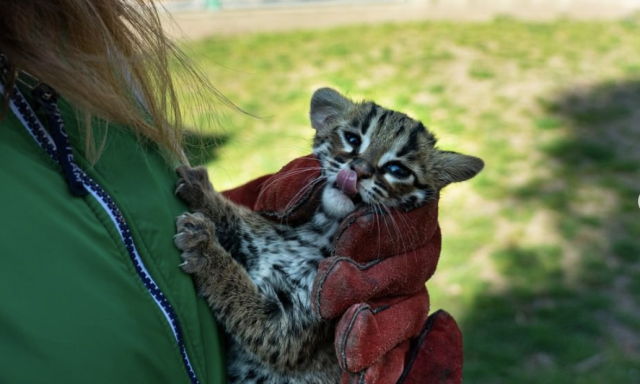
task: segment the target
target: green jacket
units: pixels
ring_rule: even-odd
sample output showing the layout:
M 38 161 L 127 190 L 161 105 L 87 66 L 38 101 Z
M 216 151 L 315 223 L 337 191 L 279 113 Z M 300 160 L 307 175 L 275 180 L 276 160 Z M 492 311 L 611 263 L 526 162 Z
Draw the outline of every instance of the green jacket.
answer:
M 71 195 L 60 167 L 40 147 L 13 113 L 0 122 L 0 383 L 14 384 L 31 383 L 98 384 L 141 383 L 192 383 L 184 359 L 169 321 L 136 270 L 118 231 L 106 212 L 93 196 L 75 197 Z M 200 384 L 224 383 L 222 344 L 213 316 L 202 298 L 198 297 L 191 278 L 179 269 L 180 255 L 173 243 L 176 217 L 187 209 L 173 194 L 176 175 L 152 145 L 141 145 L 129 131 L 113 126 L 109 128 L 104 152 L 96 165 L 92 168 L 83 155 L 84 143 L 74 113 L 68 105 L 61 105 L 64 119 L 77 164 L 111 196 L 125 218 L 144 266 L 177 315 L 187 355 Z

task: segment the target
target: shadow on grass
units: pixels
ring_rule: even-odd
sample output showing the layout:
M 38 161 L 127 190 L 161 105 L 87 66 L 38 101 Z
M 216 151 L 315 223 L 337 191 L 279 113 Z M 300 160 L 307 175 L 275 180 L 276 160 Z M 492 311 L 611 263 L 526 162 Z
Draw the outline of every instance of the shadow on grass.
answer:
M 530 209 L 533 217 L 543 211 L 548 219 L 531 225 L 545 225 L 544 232 L 555 234 L 554 239 L 544 237 L 534 244 L 523 238 L 492 254 L 491 260 L 505 280 L 504 288 L 480 295 L 466 317 L 459 320 L 465 336 L 465 378 L 470 383 L 623 383 L 640 382 L 640 210 L 637 203 L 640 190 L 640 80 L 575 89 L 540 102 L 545 113 L 537 130 L 558 130 L 537 144 L 545 160 L 531 167 L 545 167 L 544 175 L 513 191 L 507 208 L 515 210 Z
M 218 148 L 224 146 L 230 138 L 230 136 L 226 134 L 218 134 L 204 133 L 192 131 L 185 131 L 183 147 L 191 165 L 194 166 L 204 165 L 218 159 Z

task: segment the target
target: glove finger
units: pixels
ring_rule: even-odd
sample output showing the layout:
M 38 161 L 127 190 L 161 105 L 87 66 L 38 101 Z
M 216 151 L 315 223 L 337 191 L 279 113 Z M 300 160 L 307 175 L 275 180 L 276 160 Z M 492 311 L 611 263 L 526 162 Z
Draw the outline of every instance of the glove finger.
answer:
M 237 204 L 242 205 L 250 209 L 253 209 L 261 189 L 261 187 L 274 175 L 270 174 L 258 178 L 238 187 L 222 192 L 225 197 Z
M 395 384 L 403 372 L 405 363 L 406 355 L 409 349 L 410 345 L 409 341 L 407 340 L 394 348 L 365 370 L 358 373 L 354 373 L 344 372 L 342 379 L 341 384 Z
M 371 365 L 399 344 L 418 334 L 422 328 L 427 317 L 429 304 L 428 294 L 426 289 L 414 295 L 385 300 L 385 304 L 377 303 L 366 304 L 362 303 L 354 305 L 347 310 L 338 323 L 336 329 L 335 347 L 340 366 L 343 370 L 355 373 L 363 370 Z
M 312 154 L 292 161 L 285 166 L 261 185 L 253 210 L 274 221 L 284 222 L 290 225 L 297 225 L 308 221 L 312 216 L 320 202 L 323 183 L 320 178 L 321 170 L 319 162 Z
M 361 263 L 369 262 L 376 259 L 380 259 L 417 249 L 432 241 L 437 230 L 438 237 L 435 241 L 440 242 L 438 220 L 438 203 L 436 201 L 413 210 L 405 212 L 395 209 L 389 213 L 379 214 L 367 209 L 358 210 L 343 221 L 334 240 L 334 255 L 349 257 Z
M 419 336 L 411 344 L 411 351 L 407 358 L 407 363 L 404 371 L 397 384 L 462 384 L 463 347 L 461 331 L 453 318 L 442 309 L 433 313 L 428 319 Z
M 317 315 L 324 319 L 332 319 L 342 314 L 346 309 L 355 304 L 368 301 L 373 298 L 411 294 L 423 290 L 425 283 L 435 271 L 440 250 L 440 242 L 432 242 L 419 249 L 382 260 L 376 260 L 363 265 L 357 263 L 350 258 L 338 257 L 333 257 L 323 260 L 320 264 L 314 282 L 312 294 L 312 305 Z

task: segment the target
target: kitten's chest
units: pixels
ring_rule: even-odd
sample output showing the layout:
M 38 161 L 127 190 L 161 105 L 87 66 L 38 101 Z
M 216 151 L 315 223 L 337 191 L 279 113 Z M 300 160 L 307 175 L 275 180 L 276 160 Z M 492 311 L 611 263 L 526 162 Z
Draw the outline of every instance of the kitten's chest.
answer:
M 338 223 L 319 226 L 311 223 L 295 228 L 275 228 L 267 233 L 263 233 L 252 237 L 251 241 L 245 244 L 245 250 L 252 253 L 254 257 L 247 265 L 247 271 L 254 282 L 259 286 L 268 285 L 291 292 L 299 292 L 304 295 L 310 293 L 311 287 L 320 262 L 331 254 L 331 242 Z
M 305 291 L 309 289 L 315 276 L 319 262 L 326 256 L 321 249 L 330 243 L 328 239 L 315 235 L 317 237 L 306 236 L 306 239 L 295 238 L 291 239 L 280 238 L 276 240 L 255 239 L 254 243 L 259 250 L 248 269 L 249 275 L 259 286 L 263 283 L 281 287 L 288 286 L 294 289 L 301 289 Z

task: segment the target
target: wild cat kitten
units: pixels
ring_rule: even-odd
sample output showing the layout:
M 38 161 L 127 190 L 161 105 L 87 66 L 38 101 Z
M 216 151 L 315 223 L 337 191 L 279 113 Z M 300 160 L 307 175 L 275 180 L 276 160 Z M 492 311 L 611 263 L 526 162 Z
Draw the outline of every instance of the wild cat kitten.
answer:
M 325 182 L 321 204 L 308 223 L 295 227 L 274 223 L 251 211 L 229 201 L 212 188 L 205 169 L 178 168 L 179 178 L 176 192 L 195 213 L 187 213 L 177 218 L 178 233 L 175 240 L 184 260 L 182 268 L 194 277 L 200 291 L 231 338 L 228 372 L 230 382 L 273 384 L 296 383 L 339 383 L 341 374 L 333 346 L 334 325 L 317 317 L 312 310 L 310 296 L 319 261 L 332 254 L 332 238 L 342 219 L 362 205 L 394 207 L 408 209 L 419 206 L 437 197 L 440 190 L 450 183 L 466 180 L 476 175 L 484 165 L 479 158 L 435 149 L 436 139 L 422 124 L 401 113 L 383 108 L 372 102 L 354 103 L 330 88 L 317 90 L 311 100 L 310 118 L 316 132 L 312 151 L 320 161 Z

